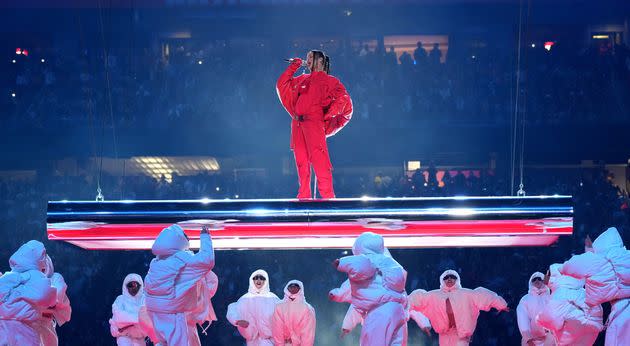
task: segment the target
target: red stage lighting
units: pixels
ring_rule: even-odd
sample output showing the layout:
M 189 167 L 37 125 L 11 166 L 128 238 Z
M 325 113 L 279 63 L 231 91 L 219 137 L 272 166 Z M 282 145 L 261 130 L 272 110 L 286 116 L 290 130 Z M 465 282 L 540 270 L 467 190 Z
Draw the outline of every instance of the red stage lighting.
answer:
M 87 249 L 149 249 L 160 230 L 176 222 L 185 229 L 193 247 L 197 247 L 201 225 L 210 225 L 215 249 L 286 249 L 309 248 L 350 248 L 355 237 L 368 230 L 383 235 L 387 246 L 394 248 L 510 246 L 547 246 L 556 241 L 559 235 L 571 235 L 573 210 L 570 197 L 531 196 L 527 197 L 491 197 L 340 199 L 307 201 L 287 200 L 213 200 L 175 201 L 56 202 L 48 202 L 48 236 L 50 240 L 62 240 Z

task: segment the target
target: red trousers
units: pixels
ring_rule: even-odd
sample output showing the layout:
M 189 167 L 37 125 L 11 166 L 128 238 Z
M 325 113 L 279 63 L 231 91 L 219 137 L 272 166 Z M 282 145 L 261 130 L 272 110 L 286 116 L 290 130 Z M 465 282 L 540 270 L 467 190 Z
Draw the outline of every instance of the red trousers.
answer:
M 333 187 L 332 172 L 332 165 L 330 160 L 326 142 L 325 127 L 323 120 L 315 120 L 306 118 L 304 121 L 292 120 L 291 127 L 291 146 L 294 152 L 299 182 L 298 199 L 305 199 L 312 198 L 311 183 L 311 166 L 313 167 L 316 176 L 317 186 L 321 198 L 335 198 Z

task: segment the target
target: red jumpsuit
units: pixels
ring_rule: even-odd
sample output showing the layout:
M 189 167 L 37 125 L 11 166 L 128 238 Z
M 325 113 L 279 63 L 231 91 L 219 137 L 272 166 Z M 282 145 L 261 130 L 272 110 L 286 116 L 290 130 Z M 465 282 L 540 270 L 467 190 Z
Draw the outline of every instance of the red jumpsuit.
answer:
M 322 198 L 334 198 L 332 175 L 332 167 L 329 156 L 326 142 L 326 138 L 333 135 L 342 129 L 349 121 L 352 115 L 352 102 L 343 84 L 336 78 L 322 71 L 315 72 L 294 77 L 295 72 L 301 65 L 301 59 L 295 59 L 278 79 L 276 87 L 281 102 L 292 118 L 291 129 L 291 148 L 294 152 L 299 181 L 298 199 L 306 199 L 312 197 L 310 182 L 311 164 L 313 167 L 317 180 L 318 189 Z

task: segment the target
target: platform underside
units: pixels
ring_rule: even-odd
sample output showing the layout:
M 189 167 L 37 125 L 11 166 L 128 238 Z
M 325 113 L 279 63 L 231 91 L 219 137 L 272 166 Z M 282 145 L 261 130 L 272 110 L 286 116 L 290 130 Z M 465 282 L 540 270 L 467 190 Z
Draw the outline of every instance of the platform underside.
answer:
M 87 249 L 150 249 L 153 241 L 162 229 L 174 223 L 180 224 L 189 236 L 192 249 L 198 247 L 201 225 L 210 225 L 214 248 L 219 249 L 293 249 L 350 248 L 356 236 L 368 230 L 383 235 L 389 248 L 546 246 L 554 243 L 560 236 L 573 234 L 573 210 L 570 196 L 534 196 L 529 197 L 487 197 L 342 199 L 303 201 L 282 199 L 252 200 L 126 201 L 95 202 L 79 201 L 48 202 L 48 236 L 50 240 L 62 240 Z

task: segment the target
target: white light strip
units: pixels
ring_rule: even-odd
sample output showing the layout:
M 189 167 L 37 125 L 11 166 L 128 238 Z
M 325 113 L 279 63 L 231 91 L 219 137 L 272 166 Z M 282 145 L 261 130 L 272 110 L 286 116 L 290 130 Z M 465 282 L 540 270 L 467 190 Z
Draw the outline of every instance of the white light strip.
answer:
M 429 201 L 438 200 L 479 200 L 524 199 L 545 199 L 570 198 L 573 196 L 565 195 L 541 195 L 537 196 L 468 196 L 446 197 L 410 197 L 384 198 L 376 197 L 348 198 L 335 198 L 330 201 L 391 201 L 412 201 L 425 200 Z M 296 202 L 300 200 L 296 199 L 212 199 L 196 199 L 192 200 L 134 200 L 138 203 L 168 203 L 215 202 L 220 202 L 222 203 L 231 202 Z M 51 201 L 51 203 L 92 203 L 97 204 L 118 203 L 119 201 L 113 200 L 101 202 L 90 200 L 80 200 L 72 201 L 65 200 L 61 201 Z M 313 200 L 308 202 L 324 202 L 328 200 Z
M 548 246 L 552 244 L 559 238 L 555 235 L 546 235 L 542 236 L 442 236 L 420 237 L 385 237 L 385 246 L 392 248 L 431 248 L 454 247 L 499 247 L 522 246 Z M 218 250 L 255 249 L 304 249 L 351 248 L 356 238 L 352 237 L 325 238 L 321 237 L 306 237 L 302 238 L 235 238 L 213 239 L 213 247 Z M 146 250 L 151 248 L 154 240 L 92 240 L 80 241 L 68 240 L 68 242 L 83 248 L 98 250 L 113 249 L 124 250 Z M 200 240 L 190 240 L 190 246 L 194 249 L 199 249 Z
M 536 213 L 537 214 L 552 214 L 572 212 L 572 208 L 566 207 L 508 208 L 503 207 L 497 208 L 482 207 L 478 208 L 431 208 L 389 208 L 380 210 L 368 209 L 336 209 L 322 210 L 300 209 L 296 210 L 282 209 L 267 209 L 259 208 L 255 209 L 231 210 L 160 211 L 104 211 L 48 212 L 48 216 L 56 216 L 79 215 L 83 216 L 106 215 L 132 215 L 136 216 L 151 215 L 214 215 L 220 217 L 229 215 L 235 218 L 242 217 L 267 217 L 290 216 L 328 217 L 332 216 L 343 217 L 363 217 L 372 216 L 376 217 L 393 216 L 445 216 L 462 217 L 478 215 L 511 215 Z

